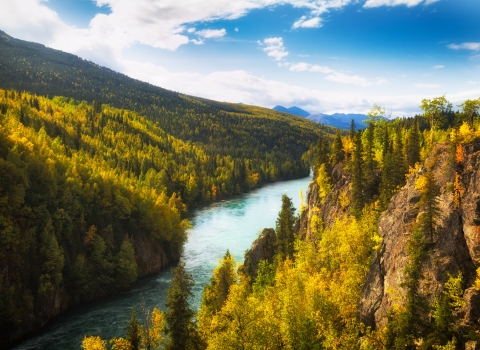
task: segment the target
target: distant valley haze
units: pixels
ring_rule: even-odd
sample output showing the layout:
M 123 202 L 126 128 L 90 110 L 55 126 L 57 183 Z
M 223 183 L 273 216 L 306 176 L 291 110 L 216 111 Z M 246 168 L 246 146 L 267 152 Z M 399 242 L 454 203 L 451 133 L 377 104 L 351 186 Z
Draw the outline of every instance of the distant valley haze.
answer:
M 265 0 L 223 1 L 100 0 L 83 1 L 63 0 L 20 0 L 16 1 L 0 1 L 0 29 L 13 37 L 38 43 L 76 55 L 134 78 L 171 90 L 218 101 L 237 102 L 270 108 L 277 105 L 296 106 L 302 110 L 331 115 L 337 113 L 365 114 L 377 103 L 394 116 L 412 116 L 420 112 L 421 99 L 445 95 L 455 106 L 467 99 L 480 97 L 480 27 L 478 23 L 480 1 L 464 0 L 353 0 L 336 1 L 316 0 Z

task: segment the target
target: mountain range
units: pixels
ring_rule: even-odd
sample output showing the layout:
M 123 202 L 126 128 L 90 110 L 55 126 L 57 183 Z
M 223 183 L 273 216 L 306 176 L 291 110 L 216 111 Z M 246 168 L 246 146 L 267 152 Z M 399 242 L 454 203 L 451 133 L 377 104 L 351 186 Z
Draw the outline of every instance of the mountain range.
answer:
M 343 129 L 349 129 L 352 119 L 354 120 L 357 129 L 364 129 L 366 125 L 363 121 L 369 117 L 367 115 L 363 114 L 347 113 L 349 114 L 339 113 L 330 114 L 319 113 L 313 114 L 296 106 L 291 107 L 287 108 L 280 105 L 278 105 L 273 108 L 273 110 L 290 114 L 303 117 L 318 123 L 326 125 Z

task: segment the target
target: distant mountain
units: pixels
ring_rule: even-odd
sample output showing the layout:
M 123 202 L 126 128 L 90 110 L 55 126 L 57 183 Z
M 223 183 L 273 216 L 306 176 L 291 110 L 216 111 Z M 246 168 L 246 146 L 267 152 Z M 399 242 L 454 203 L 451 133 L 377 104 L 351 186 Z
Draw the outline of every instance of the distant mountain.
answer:
M 343 129 L 350 129 L 351 120 L 353 119 L 358 130 L 359 129 L 364 129 L 367 125 L 362 121 L 367 119 L 369 116 L 362 114 L 351 114 L 337 113 L 329 115 L 327 114 L 317 113 L 319 114 L 313 114 L 307 117 L 307 119 L 326 125 Z
M 274 107 L 273 110 L 290 114 L 296 115 L 302 117 L 306 117 L 310 116 L 310 113 L 300 108 L 295 106 L 288 108 L 278 105 Z

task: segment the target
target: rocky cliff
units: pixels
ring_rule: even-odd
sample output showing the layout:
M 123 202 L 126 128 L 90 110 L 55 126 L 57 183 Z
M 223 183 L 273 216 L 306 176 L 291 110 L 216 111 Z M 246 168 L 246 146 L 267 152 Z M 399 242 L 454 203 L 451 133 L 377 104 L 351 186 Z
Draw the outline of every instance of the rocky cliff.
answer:
M 387 313 L 394 300 L 405 293 L 401 286 L 403 280 L 404 270 L 408 260 L 406 245 L 412 233 L 412 225 L 420 214 L 418 204 L 420 196 L 415 187 L 415 182 L 428 168 L 432 170 L 436 181 L 440 188 L 439 205 L 440 210 L 436 224 L 436 235 L 432 244 L 427 245 L 426 257 L 422 265 L 422 278 L 419 292 L 431 302 L 440 294 L 449 274 L 456 276 L 459 272 L 463 273 L 465 306 L 462 312 L 464 326 L 469 325 L 479 326 L 480 310 L 480 292 L 471 287 L 476 275 L 476 268 L 480 261 L 480 168 L 480 140 L 456 150 L 460 155 L 456 161 L 447 145 L 437 145 L 431 155 L 417 173 L 411 175 L 406 184 L 391 200 L 387 210 L 380 216 L 378 229 L 383 241 L 380 249 L 376 254 L 372 262 L 359 303 L 358 312 L 359 319 L 375 329 L 385 326 Z M 459 202 L 455 205 L 453 196 L 456 191 Z M 456 176 L 460 182 L 453 188 Z
M 350 186 L 349 177 L 344 170 L 344 163 L 339 163 L 331 170 L 332 189 L 322 202 L 317 184 L 313 180 L 309 185 L 306 202 L 305 209 L 296 223 L 295 228 L 295 232 L 304 238 L 309 238 L 311 234 L 310 226 L 309 225 L 311 218 L 314 213 L 320 217 L 326 227 L 330 227 L 334 223 L 335 219 L 348 213 L 350 209 Z
M 264 228 L 259 237 L 252 243 L 251 247 L 245 254 L 244 264 L 242 268 L 241 266 L 240 272 L 245 272 L 254 279 L 255 279 L 257 275 L 258 267 L 260 261 L 265 260 L 272 264 L 276 249 L 275 251 L 276 235 L 275 230 L 271 228 Z

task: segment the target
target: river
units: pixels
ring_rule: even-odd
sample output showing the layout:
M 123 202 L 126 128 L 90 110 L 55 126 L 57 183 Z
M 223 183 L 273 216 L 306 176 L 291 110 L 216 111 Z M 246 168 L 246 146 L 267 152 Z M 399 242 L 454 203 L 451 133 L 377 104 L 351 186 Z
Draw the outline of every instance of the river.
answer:
M 192 274 L 195 282 L 193 304 L 197 308 L 199 307 L 204 286 L 210 279 L 212 271 L 228 249 L 238 262 L 243 262 L 243 254 L 264 227 L 275 227 L 275 222 L 281 206 L 281 196 L 286 193 L 292 200 L 297 210 L 300 205 L 300 188 L 305 196 L 311 177 L 301 179 L 275 183 L 241 196 L 194 211 L 190 218 L 192 227 L 189 231 L 189 237 L 184 249 L 183 259 L 186 264 L 186 271 Z M 138 314 L 143 299 L 148 310 L 154 307 L 165 309 L 166 293 L 172 276 L 169 268 L 156 275 L 142 279 L 136 283 L 131 290 L 117 295 L 71 309 L 46 326 L 39 334 L 22 342 L 13 348 L 17 350 L 36 349 L 77 349 L 81 349 L 81 341 L 85 335 L 97 335 L 105 339 L 124 335 L 132 307 L 136 308 Z

